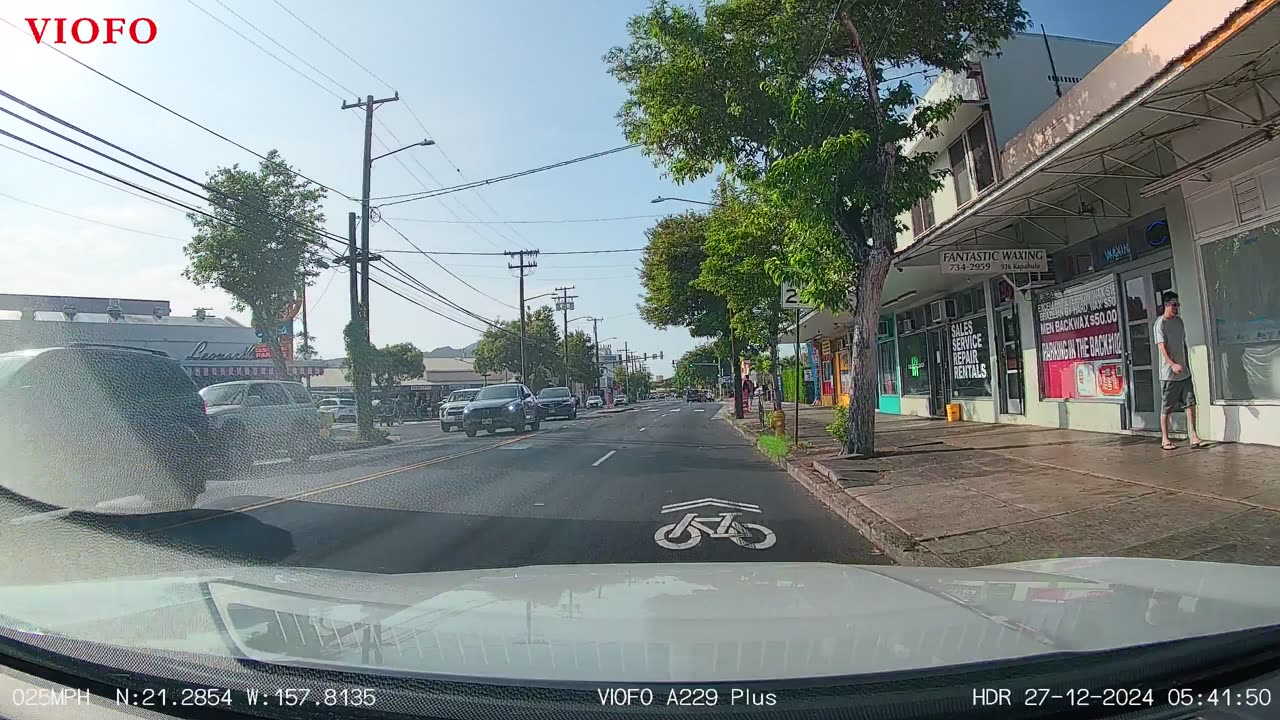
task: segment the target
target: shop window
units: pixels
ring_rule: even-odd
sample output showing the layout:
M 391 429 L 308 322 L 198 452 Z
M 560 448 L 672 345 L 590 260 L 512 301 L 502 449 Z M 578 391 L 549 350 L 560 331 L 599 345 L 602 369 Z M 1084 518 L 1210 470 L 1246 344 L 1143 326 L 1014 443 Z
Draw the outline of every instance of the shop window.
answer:
M 1106 276 L 1093 281 L 1069 287 L 1045 289 L 1035 295 L 1037 353 L 1042 397 L 1054 399 L 1119 397 L 1124 389 L 1113 380 L 1124 374 L 1121 365 L 1122 349 L 1117 291 L 1114 276 Z
M 1216 399 L 1232 401 L 1280 400 L 1280 286 L 1276 282 L 1276 268 L 1280 267 L 1280 222 L 1273 222 L 1223 239 L 1204 243 L 1200 247 L 1207 303 L 1211 321 Z
M 912 208 L 912 220 L 913 236 L 919 236 L 936 224 L 932 196 L 928 196 L 918 201 Z
M 900 337 L 898 341 L 898 355 L 902 378 L 901 387 L 903 395 L 928 395 L 930 391 L 929 366 L 929 356 L 926 338 L 926 333 L 917 333 Z
M 894 341 L 891 339 L 882 341 L 877 344 L 877 369 L 879 393 L 883 395 L 898 395 L 898 376 L 897 358 Z
M 959 397 L 988 397 L 992 395 L 988 322 L 984 314 L 951 323 L 949 330 L 951 383 L 952 395 Z
M 948 157 L 956 196 L 957 206 L 963 205 L 972 198 L 973 192 L 965 148 L 965 140 L 962 138 L 951 145 L 948 149 Z

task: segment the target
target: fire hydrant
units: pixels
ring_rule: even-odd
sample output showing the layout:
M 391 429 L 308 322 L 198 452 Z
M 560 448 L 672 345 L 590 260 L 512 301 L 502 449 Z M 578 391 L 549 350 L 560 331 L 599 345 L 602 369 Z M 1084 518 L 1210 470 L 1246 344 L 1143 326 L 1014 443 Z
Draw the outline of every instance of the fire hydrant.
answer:
M 771 412 L 770 417 L 770 426 L 774 429 L 775 435 L 782 437 L 786 437 L 786 415 L 784 411 L 776 410 Z

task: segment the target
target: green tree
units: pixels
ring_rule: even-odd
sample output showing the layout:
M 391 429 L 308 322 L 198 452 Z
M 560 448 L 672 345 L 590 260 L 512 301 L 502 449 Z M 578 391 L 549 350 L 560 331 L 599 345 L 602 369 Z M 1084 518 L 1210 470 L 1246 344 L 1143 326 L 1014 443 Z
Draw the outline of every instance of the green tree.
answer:
M 728 355 L 726 343 L 722 342 L 703 343 L 686 352 L 676 361 L 675 370 L 671 384 L 678 390 L 689 388 L 717 388 L 722 370 L 718 364 Z
M 595 356 L 595 347 L 591 334 L 581 330 L 572 330 L 568 333 L 570 381 L 582 383 L 589 389 L 594 387 L 596 383 Z
M 904 154 L 912 139 L 938 133 L 938 122 L 950 116 L 959 102 L 954 98 L 931 104 L 920 103 L 901 73 L 932 69 L 964 73 L 973 54 L 995 53 L 1001 43 L 1028 23 L 1018 0 L 914 0 L 908 4 L 869 0 L 725 0 L 707 2 L 700 10 L 657 0 L 628 23 L 629 43 L 605 55 L 610 71 L 628 90 L 618 118 L 629 140 L 640 143 L 658 166 L 679 183 L 707 176 L 721 168 L 738 182 L 755 183 L 769 205 L 788 219 L 784 242 L 791 263 L 783 275 L 805 283 L 810 300 L 854 314 L 849 333 L 853 374 L 846 453 L 865 456 L 874 453 L 875 364 L 873 352 L 881 293 L 901 228 L 896 218 L 939 186 L 942 176 L 932 171 L 932 153 Z
M 556 314 L 548 305 L 526 314 L 525 355 L 528 377 L 519 378 L 535 392 L 554 383 L 563 375 L 563 354 Z M 521 371 L 520 324 L 517 319 L 508 321 L 497 320 L 496 327 L 485 328 L 475 352 L 475 369 L 479 374 L 504 371 L 519 375 Z
M 385 346 L 377 351 L 372 360 L 371 373 L 373 381 L 379 388 L 384 400 L 388 394 L 407 380 L 421 377 L 424 371 L 423 352 L 412 343 L 405 342 Z
M 298 298 L 298 289 L 309 284 L 318 273 L 324 258 L 320 230 L 325 218 L 320 208 L 325 196 L 324 191 L 297 177 L 276 151 L 272 149 L 254 172 L 236 165 L 220 168 L 209 175 L 206 184 L 210 189 L 208 215 L 193 213 L 187 215 L 194 228 L 192 240 L 183 248 L 189 263 L 182 274 L 198 286 L 220 288 L 232 297 L 236 311 L 249 310 L 252 323 L 269 348 L 278 378 L 288 379 L 288 370 L 277 330 L 288 308 Z
M 300 333 L 295 337 L 298 343 L 294 352 L 294 358 L 301 360 L 310 360 L 315 359 L 318 355 L 314 345 L 315 336 L 305 333 Z

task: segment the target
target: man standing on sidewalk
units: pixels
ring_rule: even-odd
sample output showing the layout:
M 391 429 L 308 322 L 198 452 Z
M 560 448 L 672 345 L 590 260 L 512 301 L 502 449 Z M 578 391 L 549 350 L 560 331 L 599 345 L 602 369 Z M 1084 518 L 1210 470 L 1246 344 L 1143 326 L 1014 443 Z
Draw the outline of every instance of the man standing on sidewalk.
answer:
M 1180 305 L 1177 293 L 1169 291 L 1162 295 L 1163 311 L 1154 324 L 1153 334 L 1160 356 L 1161 397 L 1162 401 L 1160 423 L 1163 449 L 1170 450 L 1176 448 L 1168 435 L 1171 414 L 1185 410 L 1188 423 L 1188 433 L 1193 449 L 1205 446 L 1197 433 L 1195 406 L 1196 400 L 1187 359 L 1184 324 L 1179 315 Z

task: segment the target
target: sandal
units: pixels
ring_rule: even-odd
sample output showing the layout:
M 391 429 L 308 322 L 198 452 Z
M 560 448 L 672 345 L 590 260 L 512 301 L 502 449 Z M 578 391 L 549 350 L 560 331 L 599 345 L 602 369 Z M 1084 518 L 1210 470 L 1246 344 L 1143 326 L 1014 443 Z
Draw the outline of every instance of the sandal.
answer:
M 1162 443 L 1162 450 L 1168 451 L 1175 450 L 1177 446 L 1171 442 L 1167 443 Z
M 1204 441 L 1200 441 L 1190 445 L 1191 448 L 1196 449 L 1201 449 L 1211 447 L 1211 443 Z

